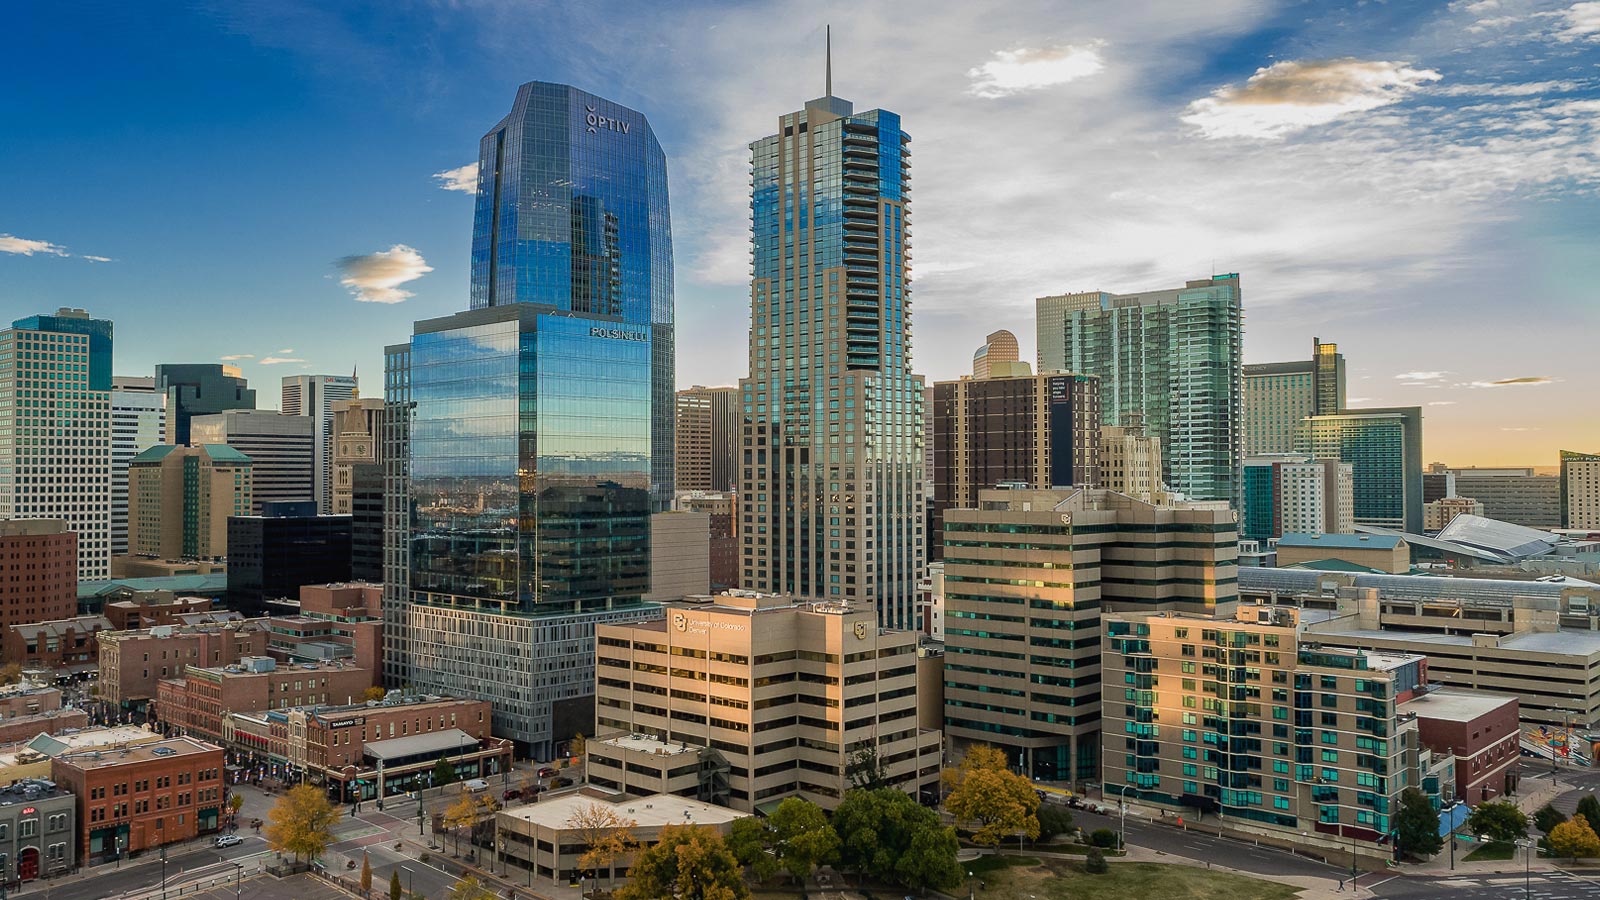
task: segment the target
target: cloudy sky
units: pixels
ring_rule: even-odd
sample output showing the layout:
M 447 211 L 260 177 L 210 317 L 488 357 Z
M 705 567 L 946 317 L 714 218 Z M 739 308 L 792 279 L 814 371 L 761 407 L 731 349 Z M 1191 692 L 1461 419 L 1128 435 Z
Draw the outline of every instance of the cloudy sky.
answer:
M 0 315 L 7 319 L 68 304 L 116 319 L 118 373 L 146 375 L 157 362 L 234 360 L 268 399 L 284 373 L 358 371 L 376 393 L 383 344 L 405 340 L 412 321 L 467 307 L 471 167 L 478 137 L 505 113 L 520 81 L 567 81 L 645 112 L 670 156 L 681 383 L 731 383 L 746 372 L 747 144 L 822 90 L 822 24 L 833 23 L 836 95 L 899 112 L 914 140 L 915 345 L 918 370 L 935 379 L 961 375 L 983 333 L 1007 326 L 1032 354 L 1033 297 L 1070 290 L 1158 289 L 1213 272 L 1241 272 L 1247 316 L 1247 362 L 1305 357 L 1313 336 L 1339 343 L 1349 362 L 1352 405 L 1424 405 L 1426 457 L 1461 464 L 1553 465 L 1558 448 L 1600 449 L 1595 340 L 1600 317 L 1600 1 L 1082 2 L 753 3 L 273 2 L 26 4 L 0 35 Z

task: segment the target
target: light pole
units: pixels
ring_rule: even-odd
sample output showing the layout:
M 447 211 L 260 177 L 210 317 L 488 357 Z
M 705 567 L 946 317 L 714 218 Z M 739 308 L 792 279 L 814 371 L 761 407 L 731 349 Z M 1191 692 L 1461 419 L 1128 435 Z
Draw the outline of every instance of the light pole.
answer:
M 1526 851 L 1525 862 L 1525 900 L 1531 900 L 1531 860 L 1537 846 L 1537 842 L 1530 838 L 1524 838 L 1516 843 Z
M 1125 784 L 1119 786 L 1119 805 L 1120 811 L 1119 842 L 1118 849 L 1125 852 L 1125 845 L 1126 811 L 1127 807 L 1126 800 L 1126 791 L 1129 785 Z
M 162 866 L 162 899 L 166 900 L 167 895 L 166 891 L 167 869 L 167 846 L 163 843 L 160 849 L 160 859 Z
M 234 861 L 236 872 L 236 900 L 242 897 L 242 876 L 243 864 Z
M 1357 848 L 1355 831 L 1352 827 L 1350 831 L 1351 841 L 1351 890 L 1355 890 L 1358 875 L 1356 849 Z
M 974 875 L 972 871 L 967 871 L 967 876 L 969 884 L 969 900 L 974 900 L 975 896 L 974 892 L 975 888 Z M 0 900 L 4 900 L 1 897 Z
M 402 866 L 401 869 L 407 873 L 407 892 L 413 899 L 415 895 L 413 888 L 413 871 L 408 867 Z

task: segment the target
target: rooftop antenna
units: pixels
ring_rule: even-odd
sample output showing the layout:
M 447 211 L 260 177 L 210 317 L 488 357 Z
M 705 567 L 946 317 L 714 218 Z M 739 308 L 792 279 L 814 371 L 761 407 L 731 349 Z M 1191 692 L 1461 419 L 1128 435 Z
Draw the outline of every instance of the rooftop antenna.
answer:
M 831 48 L 831 24 L 825 27 L 825 96 L 832 97 Z

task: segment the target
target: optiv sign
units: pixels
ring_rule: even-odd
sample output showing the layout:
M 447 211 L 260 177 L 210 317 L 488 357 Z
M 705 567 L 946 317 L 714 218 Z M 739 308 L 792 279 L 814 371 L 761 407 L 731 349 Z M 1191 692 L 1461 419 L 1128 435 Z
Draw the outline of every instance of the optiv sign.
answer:
M 595 106 L 586 105 L 587 112 L 585 118 L 587 133 L 596 133 L 600 130 L 605 130 L 619 132 L 623 134 L 629 133 L 629 123 L 621 120 L 598 114 Z

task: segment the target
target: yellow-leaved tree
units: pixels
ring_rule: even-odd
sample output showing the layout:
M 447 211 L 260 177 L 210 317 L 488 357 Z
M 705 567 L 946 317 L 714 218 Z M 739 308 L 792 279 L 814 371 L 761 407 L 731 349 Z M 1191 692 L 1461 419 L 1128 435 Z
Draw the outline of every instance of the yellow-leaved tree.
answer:
M 269 845 L 275 851 L 292 853 L 296 860 L 317 858 L 332 841 L 332 827 L 340 818 L 340 809 L 330 802 L 321 790 L 311 785 L 298 785 L 283 794 L 269 813 L 269 823 L 264 831 Z
M 1034 840 L 1040 834 L 1037 813 L 1040 801 L 1029 779 L 1008 770 L 1004 753 L 987 745 L 971 747 L 957 768 L 945 770 L 943 778 L 950 792 L 945 801 L 945 808 L 961 823 L 973 827 L 972 839 L 975 843 L 994 845 L 1007 837 L 1020 834 Z
M 638 844 L 632 832 L 638 822 L 618 813 L 613 806 L 592 802 L 576 809 L 565 823 L 586 849 L 579 859 L 579 866 L 597 874 L 601 868 L 610 869 L 611 881 L 615 880 L 614 865 L 616 860 L 636 848 Z

